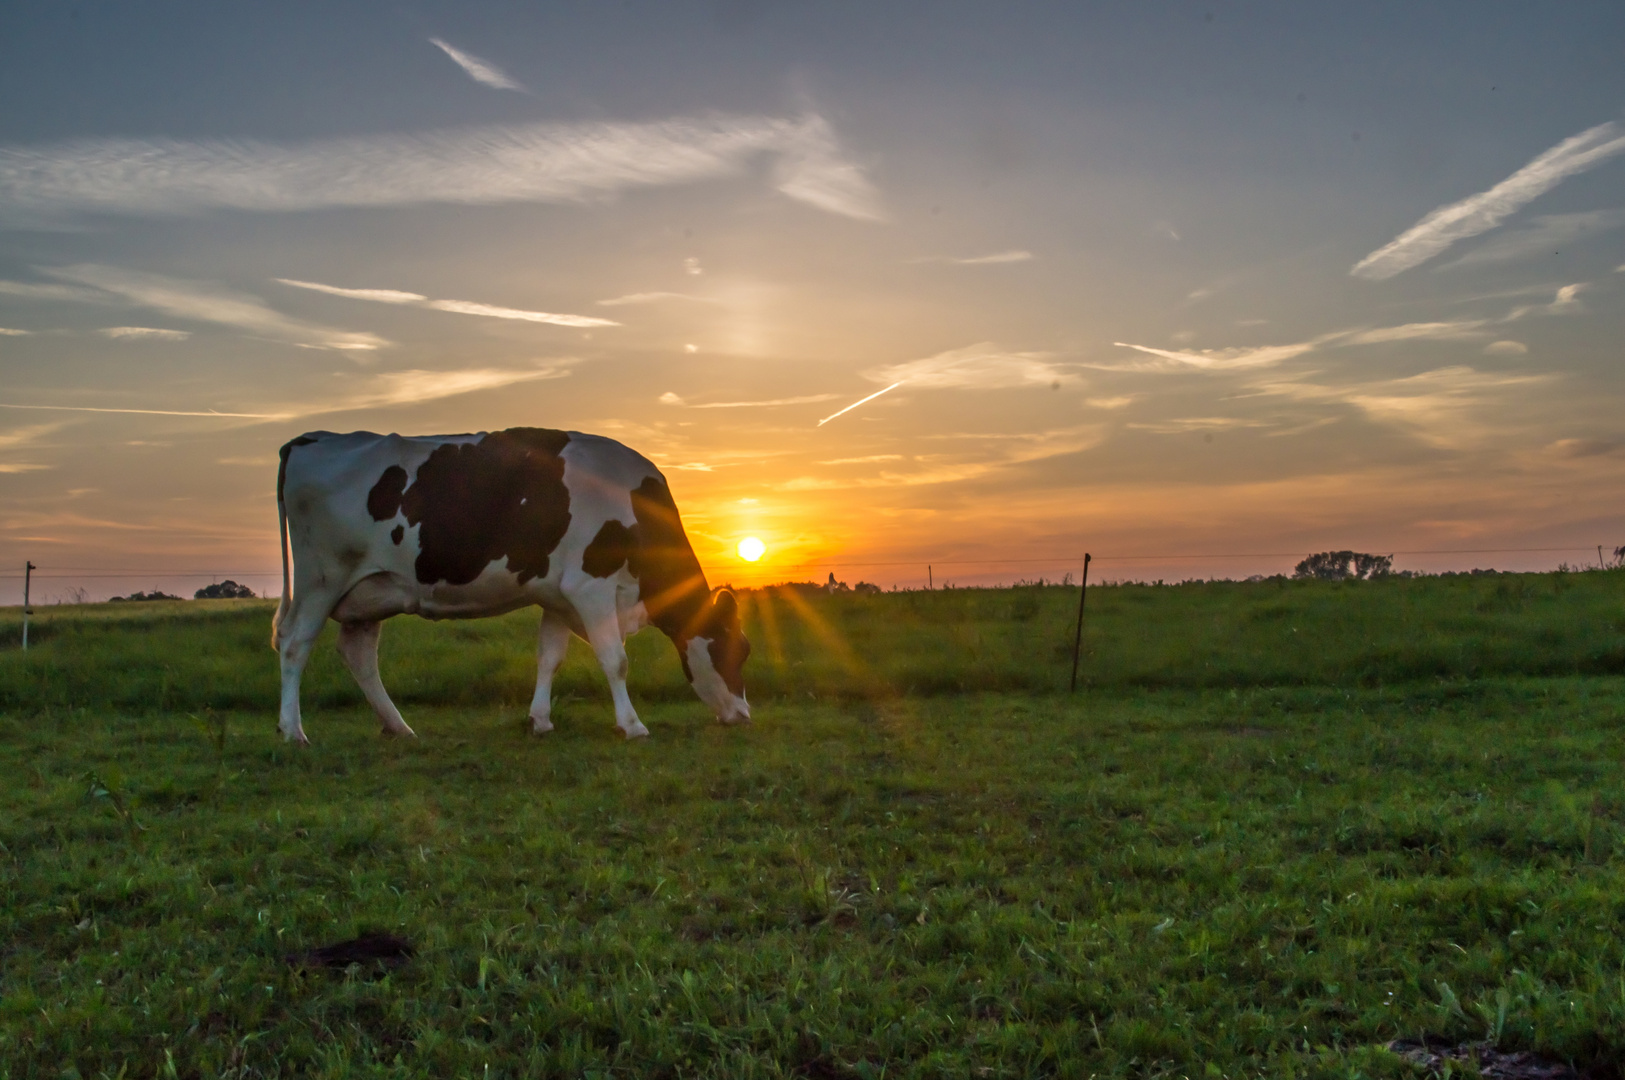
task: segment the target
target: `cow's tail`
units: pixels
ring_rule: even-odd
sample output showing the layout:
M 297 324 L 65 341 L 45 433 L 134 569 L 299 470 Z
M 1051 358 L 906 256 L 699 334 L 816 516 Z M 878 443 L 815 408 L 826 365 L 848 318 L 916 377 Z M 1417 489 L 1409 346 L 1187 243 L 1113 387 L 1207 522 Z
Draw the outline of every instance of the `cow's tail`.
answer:
M 291 447 L 290 443 L 281 448 L 281 465 L 278 476 L 277 495 L 282 561 L 282 591 L 278 607 L 273 619 L 271 642 L 273 650 L 280 651 L 280 627 L 290 605 L 291 588 L 290 569 L 290 559 L 287 516 L 284 498 L 284 488 L 287 459 Z

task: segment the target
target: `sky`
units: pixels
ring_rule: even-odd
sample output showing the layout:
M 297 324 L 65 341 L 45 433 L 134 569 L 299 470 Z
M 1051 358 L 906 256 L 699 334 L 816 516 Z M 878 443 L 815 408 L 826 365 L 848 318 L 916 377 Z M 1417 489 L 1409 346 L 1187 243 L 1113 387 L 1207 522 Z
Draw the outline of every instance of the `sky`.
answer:
M 1625 8 L 1618 4 L 782 3 L 693 3 L 7 4 L 0 24 L 0 398 L 0 603 L 20 600 L 22 563 L 37 564 L 36 602 L 236 579 L 273 594 L 281 585 L 274 483 L 278 446 L 306 430 L 451 433 L 538 425 L 612 435 L 663 469 L 713 584 L 839 578 L 906 587 L 1060 577 L 1092 552 L 1095 581 L 1284 573 L 1309 552 L 1345 548 L 1394 555 L 1396 569 L 1545 569 L 1624 544 Z M 746 535 L 767 544 L 756 565 L 734 554 Z

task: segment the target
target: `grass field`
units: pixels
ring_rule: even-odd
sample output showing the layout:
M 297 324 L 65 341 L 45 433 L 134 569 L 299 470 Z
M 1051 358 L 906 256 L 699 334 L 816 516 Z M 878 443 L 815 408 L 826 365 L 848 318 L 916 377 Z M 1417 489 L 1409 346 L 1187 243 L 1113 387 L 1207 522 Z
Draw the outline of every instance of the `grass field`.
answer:
M 222 601 L 42 609 L 23 657 L 14 610 L 0 612 L 0 1077 L 144 1076 L 1410 1076 L 1384 1041 L 1429 1032 L 1535 1050 L 1609 1077 L 1625 1057 L 1625 685 L 1625 572 L 1330 582 L 1220 583 L 1092 589 L 1081 692 L 1065 693 L 1076 591 L 1036 587 L 832 597 L 790 590 L 749 595 L 751 729 L 720 729 L 684 685 L 670 645 L 651 631 L 632 640 L 632 691 L 654 738 L 624 744 L 586 649 L 576 649 L 556 685 L 555 734 L 528 737 L 534 617 L 436 625 L 398 619 L 384 631 L 383 677 L 421 738 L 386 742 L 329 647 L 320 651 L 305 684 L 307 750 L 278 740 L 268 603 Z M 417 955 L 394 971 L 301 969 L 284 957 L 370 929 L 406 936 Z

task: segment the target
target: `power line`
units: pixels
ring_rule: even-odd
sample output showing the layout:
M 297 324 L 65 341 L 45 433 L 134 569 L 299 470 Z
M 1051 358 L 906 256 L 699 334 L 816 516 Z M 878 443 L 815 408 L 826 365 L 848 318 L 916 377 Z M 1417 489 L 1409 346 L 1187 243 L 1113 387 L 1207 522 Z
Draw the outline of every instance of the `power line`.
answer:
M 772 564 L 776 570 L 789 571 L 820 567 L 834 569 L 907 566 L 917 566 L 929 561 L 934 565 L 957 566 L 1030 565 L 1070 565 L 1078 561 L 1076 556 L 1067 555 L 1046 558 L 994 559 L 942 559 L 928 556 L 907 560 L 870 561 L 815 560 L 791 564 Z M 183 570 L 146 568 L 123 570 L 96 568 L 55 567 L 48 573 L 34 572 L 35 577 L 55 578 L 210 577 L 280 577 L 282 570 Z M 1094 561 L 1132 562 L 1269 558 L 1302 558 L 1306 552 L 1301 551 L 1171 554 L 1107 554 L 1093 556 Z M 1473 554 L 1592 552 L 1597 545 L 1571 545 L 1547 547 L 1517 547 L 1395 550 L 1389 554 L 1399 556 Z M 701 565 L 706 571 L 739 572 L 752 568 L 748 565 Z M 0 573 L 0 580 L 23 578 L 21 573 Z

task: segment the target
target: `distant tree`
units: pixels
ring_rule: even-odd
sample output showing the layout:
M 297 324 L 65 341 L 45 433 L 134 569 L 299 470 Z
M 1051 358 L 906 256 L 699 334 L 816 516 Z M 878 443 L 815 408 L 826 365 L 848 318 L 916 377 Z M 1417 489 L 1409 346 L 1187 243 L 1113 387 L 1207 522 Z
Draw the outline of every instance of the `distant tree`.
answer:
M 1353 557 L 1354 577 L 1361 579 L 1373 579 L 1388 576 L 1392 573 L 1392 556 L 1379 556 L 1363 553 L 1355 553 Z
M 1317 553 L 1303 560 L 1295 568 L 1293 578 L 1326 580 L 1371 579 L 1388 576 L 1392 573 L 1392 556 L 1379 556 L 1347 550 Z
M 182 597 L 165 593 L 161 591 L 156 590 L 150 593 L 134 592 L 127 597 L 119 596 L 111 597 L 109 602 L 126 602 L 171 601 L 184 599 Z
M 198 589 L 194 594 L 194 599 L 244 599 L 255 598 L 256 594 L 250 587 L 228 580 Z

